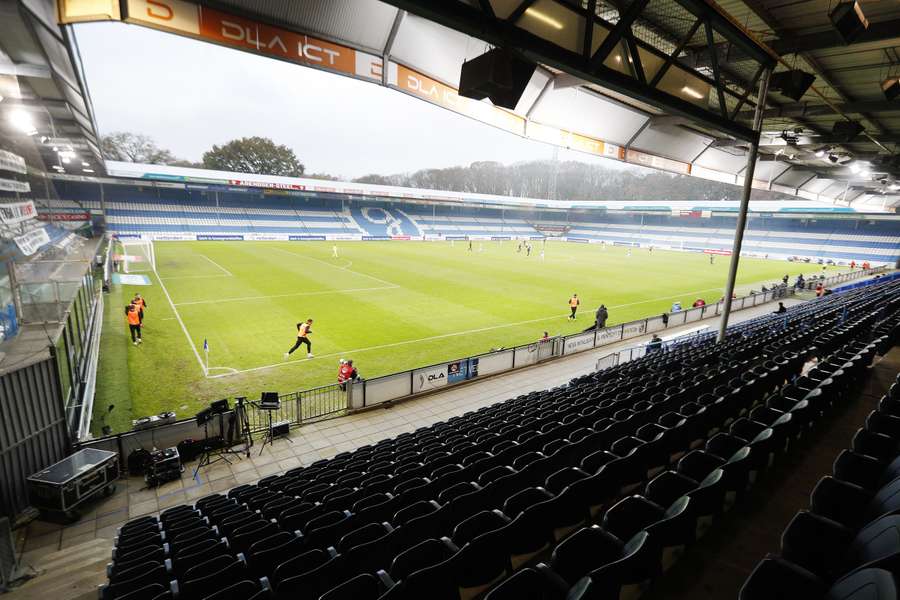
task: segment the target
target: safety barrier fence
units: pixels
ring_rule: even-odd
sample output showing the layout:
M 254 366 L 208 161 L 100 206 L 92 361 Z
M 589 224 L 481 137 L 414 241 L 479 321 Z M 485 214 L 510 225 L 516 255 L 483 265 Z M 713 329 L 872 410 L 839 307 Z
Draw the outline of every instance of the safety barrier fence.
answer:
M 885 273 L 890 269 L 886 266 L 879 266 L 866 270 L 860 269 L 824 278 L 812 279 L 805 280 L 804 289 L 813 291 L 820 282 L 826 289 L 831 288 L 839 284 L 859 279 L 862 277 L 869 277 Z
M 348 391 L 337 383 L 305 390 L 279 396 L 279 408 L 271 410 L 261 409 L 256 401 L 247 405 L 246 411 L 249 427 L 252 433 L 266 432 L 271 417 L 271 423 L 287 422 L 292 425 L 300 425 L 307 422 L 345 413 L 348 407 Z
M 271 413 L 272 423 L 287 421 L 293 426 L 417 396 L 469 381 L 503 373 L 669 329 L 719 316 L 722 311 L 722 301 L 616 325 L 548 339 L 368 379 L 362 379 L 347 385 L 345 391 L 336 383 L 280 396 L 280 407 Z M 79 442 L 78 447 L 96 447 L 119 451 L 123 461 L 132 448 L 174 445 L 186 438 L 201 439 L 206 433 L 191 419 L 142 431 L 130 432 Z M 736 298 L 732 301 L 732 313 L 795 295 L 795 287 L 780 286 L 775 289 Z M 267 430 L 269 415 L 250 402 L 246 411 L 251 432 L 256 434 Z M 237 441 L 232 411 L 219 418 L 226 423 L 212 423 L 213 433 Z M 871 272 L 857 271 L 856 278 L 870 276 Z

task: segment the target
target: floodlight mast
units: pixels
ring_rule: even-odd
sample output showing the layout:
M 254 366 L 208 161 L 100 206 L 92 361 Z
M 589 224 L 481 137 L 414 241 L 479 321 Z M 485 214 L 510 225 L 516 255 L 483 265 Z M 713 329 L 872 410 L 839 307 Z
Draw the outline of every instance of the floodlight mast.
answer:
M 772 72 L 771 68 L 766 68 L 760 78 L 757 101 L 754 114 L 753 129 L 757 135 L 751 144 L 748 154 L 742 193 L 729 268 L 728 278 L 723 301 L 723 309 L 718 332 L 717 342 L 722 342 L 725 337 L 730 315 L 744 232 L 746 224 L 750 197 L 752 190 L 754 173 L 758 156 L 759 142 L 759 135 L 762 128 L 763 117 L 766 101 L 770 76 Z

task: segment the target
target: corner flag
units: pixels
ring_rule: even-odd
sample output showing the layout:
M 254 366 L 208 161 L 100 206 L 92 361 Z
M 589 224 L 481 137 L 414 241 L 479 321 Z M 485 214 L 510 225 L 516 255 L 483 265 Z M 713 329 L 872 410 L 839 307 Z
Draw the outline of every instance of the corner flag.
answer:
M 204 338 L 203 347 L 204 353 L 205 351 L 206 365 L 206 370 L 208 374 L 209 366 L 208 368 L 209 360 L 209 349 L 208 342 L 206 338 Z

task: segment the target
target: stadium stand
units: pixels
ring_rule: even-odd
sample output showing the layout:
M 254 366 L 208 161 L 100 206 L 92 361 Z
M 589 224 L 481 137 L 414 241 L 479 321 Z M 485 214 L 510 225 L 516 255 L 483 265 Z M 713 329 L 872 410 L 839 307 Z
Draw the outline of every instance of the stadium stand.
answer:
M 570 239 L 602 241 L 611 244 L 641 245 L 688 250 L 731 250 L 736 218 L 728 216 L 701 216 L 706 208 L 699 206 L 684 216 L 676 216 L 664 206 L 663 214 L 649 214 L 635 206 L 636 212 L 596 210 L 561 211 L 413 203 L 402 200 L 372 202 L 337 193 L 309 192 L 302 196 L 276 195 L 253 188 L 237 188 L 214 195 L 200 190 L 119 185 L 105 186 L 105 213 L 109 231 L 121 234 L 282 234 L 300 236 L 349 235 L 375 237 L 523 237 L 564 234 Z M 773 257 L 813 257 L 845 262 L 866 260 L 878 263 L 895 263 L 900 257 L 900 237 L 892 221 L 827 218 L 817 219 L 791 218 L 789 213 L 772 216 L 751 215 L 744 239 L 744 252 Z M 55 201 L 54 210 L 101 210 L 95 185 L 71 182 L 56 182 L 62 200 Z
M 487 592 L 486 599 L 601 599 L 637 593 L 656 580 L 738 502 L 764 472 L 853 396 L 874 356 L 893 347 L 900 331 L 900 282 L 878 282 L 866 288 L 832 295 L 733 326 L 720 345 L 709 335 L 610 369 L 573 379 L 568 385 L 518 397 L 247 485 L 128 522 L 119 531 L 101 600 L 240 598 L 464 599 Z M 854 442 L 851 470 L 854 482 L 820 484 L 812 510 L 837 523 L 827 543 L 853 540 L 844 530 L 863 527 L 867 518 L 893 508 L 895 482 L 877 494 L 872 490 L 892 477 L 899 449 L 895 388 Z M 829 555 L 816 576 L 791 579 L 804 598 L 837 598 L 858 581 L 879 588 L 879 598 L 896 598 L 893 578 L 867 568 L 835 583 L 833 573 L 871 556 L 854 546 L 851 551 Z M 770 574 L 790 570 L 772 558 L 748 582 L 747 598 L 774 598 Z M 783 560 L 800 560 L 807 568 L 819 566 L 807 540 Z M 809 352 L 821 357 L 817 366 L 801 378 L 796 375 Z

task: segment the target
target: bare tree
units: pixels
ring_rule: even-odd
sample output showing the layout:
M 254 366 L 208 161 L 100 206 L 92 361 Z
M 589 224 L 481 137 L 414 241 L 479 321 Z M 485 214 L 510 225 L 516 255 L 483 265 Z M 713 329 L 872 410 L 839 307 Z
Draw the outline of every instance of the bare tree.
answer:
M 185 163 L 174 156 L 170 150 L 159 148 L 154 139 L 146 135 L 128 132 L 113 132 L 101 138 L 101 149 L 105 159 L 129 162 L 168 165 L 180 162 Z

